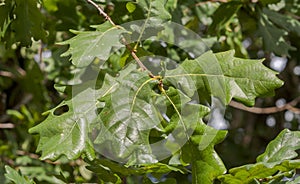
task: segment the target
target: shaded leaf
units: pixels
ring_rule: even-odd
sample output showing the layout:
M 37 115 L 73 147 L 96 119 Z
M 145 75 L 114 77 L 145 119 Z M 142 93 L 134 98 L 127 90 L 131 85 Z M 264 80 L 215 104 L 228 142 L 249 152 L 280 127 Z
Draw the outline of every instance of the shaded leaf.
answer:
M 16 6 L 15 10 L 16 18 L 12 23 L 12 28 L 15 32 L 15 38 L 17 42 L 20 42 L 21 46 L 30 46 L 32 42 L 31 38 L 33 37 L 36 41 L 40 39 L 44 40 L 46 36 L 46 32 L 43 28 L 43 16 L 37 6 L 38 1 L 36 0 L 30 0 L 26 1 L 20 0 L 16 0 Z
M 21 175 L 17 171 L 12 168 L 8 166 L 5 166 L 6 173 L 5 176 L 7 179 L 15 183 L 16 184 L 21 184 L 19 183 L 26 184 L 32 184 L 36 183 L 34 181 L 30 179 L 30 180 Z
M 102 172 L 104 168 L 109 173 L 114 174 L 112 173 L 116 173 L 118 176 L 123 177 L 133 175 L 143 175 L 149 173 L 167 173 L 173 171 L 183 173 L 187 173 L 186 169 L 182 166 L 175 166 L 169 165 L 162 163 L 146 164 L 142 164 L 138 166 L 133 167 L 125 166 L 119 163 L 114 162 L 106 159 L 96 159 L 92 161 L 85 160 L 91 164 L 91 165 L 86 168 L 98 174 L 103 174 Z
M 290 50 L 294 50 L 296 49 L 285 42 L 284 37 L 287 33 L 287 32 L 283 30 L 278 28 L 271 22 L 269 20 L 266 14 L 262 13 L 261 12 L 260 17 L 258 23 L 258 33 L 263 39 L 263 43 L 266 51 L 275 52 L 273 53 L 280 55 L 289 55 L 288 52 Z
M 280 2 L 280 0 L 262 0 L 260 1 L 265 7 L 265 5 L 270 4 L 274 4 Z
M 213 21 L 213 22 L 209 28 L 209 31 L 212 33 L 218 33 L 227 26 L 230 22 L 230 21 L 242 6 L 242 2 L 238 1 L 229 1 L 231 2 L 221 4 L 214 13 L 212 17 Z
M 264 8 L 263 11 L 263 13 L 267 15 L 268 19 L 278 26 L 284 29 L 289 32 L 293 32 L 300 36 L 300 22 L 297 20 L 287 15 L 283 15 L 274 11 L 270 10 L 266 8 Z

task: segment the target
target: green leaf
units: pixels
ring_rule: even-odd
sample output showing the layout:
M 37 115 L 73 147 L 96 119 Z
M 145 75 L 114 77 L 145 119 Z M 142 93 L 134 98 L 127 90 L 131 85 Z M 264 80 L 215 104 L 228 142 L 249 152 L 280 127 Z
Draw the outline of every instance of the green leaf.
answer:
M 103 61 L 105 61 L 109 58 L 113 48 L 115 49 L 119 49 L 126 46 L 120 42 L 121 38 L 121 34 L 127 32 L 119 26 L 114 26 L 109 23 L 110 22 L 106 22 L 97 26 L 97 30 L 93 31 L 79 31 L 73 32 L 77 34 L 76 36 L 66 41 L 59 43 L 62 44 L 70 44 L 69 49 L 61 56 L 66 56 L 71 55 L 72 63 L 78 67 L 85 67 L 92 63 L 96 57 Z
M 263 13 L 267 15 L 268 19 L 270 20 L 279 27 L 280 27 L 286 30 L 286 31 L 296 33 L 299 37 L 300 35 L 300 22 L 297 20 L 287 15 L 283 15 L 274 11 L 270 10 L 266 8 L 264 8 L 263 11 Z
M 297 155 L 296 150 L 300 149 L 300 131 L 290 131 L 287 129 L 285 129 L 272 141 L 269 143 L 264 153 L 257 157 L 257 162 L 274 162 L 291 159 L 295 158 L 298 154 Z
M 96 112 L 97 106 L 97 97 L 100 97 L 112 89 L 114 85 L 114 80 L 107 74 L 104 83 L 101 89 L 97 89 L 93 88 L 95 82 L 91 81 L 78 86 L 73 86 L 73 98 L 69 100 L 64 101 L 55 108 L 47 112 L 49 115 L 43 122 L 29 130 L 30 133 L 36 133 L 40 134 L 40 139 L 37 151 L 42 151 L 41 159 L 50 159 L 54 160 L 62 155 L 66 155 L 70 159 L 78 158 L 83 153 L 91 160 L 94 156 L 94 149 L 91 141 L 88 135 L 93 122 L 97 116 Z M 56 112 L 63 107 L 67 107 L 68 111 L 56 116 Z
M 275 92 L 272 91 L 280 86 L 284 83 L 276 77 L 277 73 L 269 69 L 262 64 L 262 60 L 241 59 L 234 57 L 234 51 L 230 51 L 214 54 L 210 51 L 193 60 L 186 60 L 176 69 L 167 71 L 164 79 L 176 87 L 182 90 L 186 94 L 191 97 L 197 90 L 200 95 L 208 95 L 208 100 L 210 95 L 217 97 L 226 104 L 228 104 L 232 98 L 240 101 L 247 105 L 254 105 L 254 99 L 259 96 L 271 95 Z
M 121 178 L 132 175 L 144 175 L 148 173 L 164 174 L 172 171 L 176 172 L 185 173 L 187 172 L 185 168 L 182 166 L 174 166 L 161 163 L 149 164 L 143 164 L 137 167 L 127 167 L 119 163 L 116 163 L 106 159 L 96 159 L 92 161 L 86 160 L 90 165 L 87 168 L 95 173 L 103 180 L 109 182 L 113 182 Z
M 99 115 L 99 120 L 101 125 L 101 129 L 94 143 L 101 147 L 106 148 L 108 152 L 120 159 L 131 160 L 131 162 L 144 163 L 150 163 L 157 162 L 150 156 L 149 137 L 150 129 L 157 125 L 160 121 L 159 117 L 153 102 L 152 96 L 156 95 L 152 89 L 154 83 L 156 82 L 151 78 L 150 78 L 146 72 L 141 72 L 137 70 L 135 65 L 130 65 L 120 73 L 120 75 L 117 80 L 116 90 L 99 99 L 105 102 L 105 106 Z M 149 157 L 135 157 L 140 154 L 149 154 Z M 111 145 L 111 149 L 108 149 L 109 145 Z M 141 147 L 137 146 L 141 144 Z
M 213 22 L 209 28 L 209 31 L 212 33 L 218 33 L 228 25 L 231 21 L 230 21 L 242 6 L 242 2 L 238 1 L 229 1 L 231 2 L 221 4 L 218 8 L 214 13 L 212 19 L 213 17 Z
M 34 181 L 30 179 L 30 180 L 26 178 L 19 173 L 17 171 L 10 167 L 6 165 L 5 168 L 6 172 L 5 177 L 9 180 L 15 183 L 16 184 L 22 183 L 23 184 L 35 184 L 35 182 Z
M 300 144 L 299 140 L 300 132 L 296 131 L 292 132 L 286 129 L 285 129 L 272 141 L 268 145 L 264 153 L 257 157 L 257 163 L 253 164 L 244 165 L 239 167 L 233 168 L 229 170 L 229 174 L 223 175 L 218 178 L 225 183 L 239 183 L 241 182 L 246 183 L 250 183 L 256 179 L 264 179 L 268 178 L 268 180 L 281 180 L 284 176 L 291 177 L 295 169 L 300 169 L 300 160 L 290 160 L 298 156 L 297 155 L 296 150 L 300 149 Z
M 137 0 L 138 5 L 139 5 L 146 11 L 145 15 L 146 19 L 151 19 L 155 18 L 156 19 L 162 21 L 171 19 L 171 16 L 169 12 L 165 9 L 166 1 L 167 0 L 154 1 L 156 0 Z
M 37 6 L 38 4 L 37 0 L 29 0 L 25 1 L 21 0 L 16 0 L 16 7 L 14 11 L 16 16 L 16 18 L 12 23 L 12 28 L 15 32 L 15 38 L 17 42 L 19 41 L 22 47 L 23 46 L 30 46 L 32 42 L 31 38 L 33 37 L 36 40 L 40 40 L 40 39 L 44 40 L 46 36 L 46 32 L 43 28 L 43 16 Z
M 260 2 L 265 6 L 268 4 L 274 4 L 280 2 L 280 0 L 261 0 Z
M 284 176 L 289 177 L 293 176 L 293 171 L 300 168 L 300 160 L 284 160 L 282 161 L 272 163 L 260 162 L 259 162 L 255 164 L 250 164 L 230 169 L 228 174 L 221 176 L 217 179 L 220 179 L 223 183 L 227 184 L 240 183 L 246 183 L 244 184 L 251 183 L 257 179 L 263 180 L 267 178 L 269 180 L 275 180 L 279 179 L 279 182 Z
M 130 13 L 134 12 L 136 8 L 136 5 L 135 4 L 131 2 L 127 2 L 126 5 L 126 7 L 129 12 Z
M 195 131 L 195 132 L 191 138 L 191 142 L 190 142 L 182 148 L 184 161 L 192 164 L 192 173 L 193 183 L 212 183 L 220 175 L 224 174 L 227 171 L 221 159 L 218 155 L 214 149 L 214 146 L 224 140 L 225 136 L 226 138 L 227 131 L 220 131 L 208 126 L 203 123 L 200 123 Z
M 263 13 L 260 13 L 260 17 L 258 23 L 258 35 L 262 37 L 263 39 L 263 43 L 266 50 L 267 51 L 273 52 L 276 54 L 289 56 L 288 51 L 290 50 L 294 50 L 296 49 L 285 42 L 284 37 L 287 33 L 287 32 L 283 30 L 278 28 L 271 22 L 269 20 L 267 15 Z

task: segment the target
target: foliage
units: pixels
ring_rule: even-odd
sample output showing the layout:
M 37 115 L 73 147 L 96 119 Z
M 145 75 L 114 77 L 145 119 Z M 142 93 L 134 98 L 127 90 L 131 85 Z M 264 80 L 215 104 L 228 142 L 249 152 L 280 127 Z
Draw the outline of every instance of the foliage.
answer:
M 286 1 L 275 0 L 251 1 L 163 1 L 143 0 L 131 1 L 115 0 L 107 2 L 101 0 L 93 1 L 76 0 L 64 1 L 52 0 L 36 1 L 6 0 L 0 2 L 0 61 L 1 115 L 0 120 L 15 130 L 1 129 L 1 165 L 0 173 L 7 173 L 0 180 L 4 182 L 25 183 L 68 183 L 72 182 L 125 183 L 281 183 L 297 183 L 296 173 L 300 166 L 297 153 L 300 138 L 299 131 L 290 131 L 282 126 L 278 128 L 279 135 L 267 145 L 265 152 L 257 156 L 256 163 L 244 164 L 248 160 L 239 161 L 240 166 L 230 165 L 224 150 L 242 153 L 235 149 L 239 144 L 227 144 L 233 134 L 234 125 L 229 126 L 225 124 L 227 130 L 222 130 L 215 126 L 227 120 L 217 114 L 234 100 L 247 106 L 254 106 L 257 98 L 261 100 L 266 97 L 277 95 L 275 90 L 283 85 L 283 81 L 277 77 L 278 73 L 265 66 L 274 56 L 297 58 L 295 54 L 300 34 L 298 18 L 300 7 L 291 6 L 298 0 Z M 261 52 L 266 59 L 254 59 Z M 262 151 L 252 151 L 255 156 Z M 257 128 L 257 134 L 265 130 Z M 250 42 L 248 46 L 244 47 L 246 41 Z

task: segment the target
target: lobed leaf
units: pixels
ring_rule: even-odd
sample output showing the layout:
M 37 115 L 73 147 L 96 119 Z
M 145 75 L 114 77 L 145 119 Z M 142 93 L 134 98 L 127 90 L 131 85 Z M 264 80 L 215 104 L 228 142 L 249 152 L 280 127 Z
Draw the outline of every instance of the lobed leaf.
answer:
M 214 149 L 215 145 L 223 141 L 226 136 L 227 131 L 223 131 L 217 130 L 202 123 L 198 124 L 197 128 L 191 138 L 191 141 L 182 148 L 183 154 L 183 158 L 184 162 L 192 164 L 192 173 L 193 183 L 211 183 L 220 175 L 224 174 L 227 171 L 221 159 Z
M 41 159 L 50 159 L 54 160 L 62 155 L 66 155 L 68 159 L 73 159 L 78 158 L 81 154 L 85 154 L 91 160 L 95 155 L 93 145 L 88 135 L 92 125 L 97 116 L 97 98 L 102 96 L 113 88 L 114 80 L 107 75 L 103 85 L 101 89 L 96 89 L 92 88 L 94 84 L 92 81 L 78 86 L 73 86 L 73 93 L 75 92 L 79 94 L 74 94 L 73 98 L 62 102 L 55 108 L 47 112 L 49 115 L 43 122 L 29 130 L 30 133 L 36 133 L 40 134 L 40 140 L 38 145 L 37 152 L 42 151 Z M 54 112 L 63 107 L 67 107 L 68 111 L 58 115 Z
M 77 34 L 76 36 L 59 44 L 69 44 L 69 49 L 61 56 L 66 56 L 71 55 L 72 63 L 78 67 L 85 67 L 92 63 L 96 57 L 101 60 L 105 61 L 109 58 L 113 48 L 118 49 L 126 46 L 121 43 L 121 34 L 127 32 L 120 27 L 111 25 L 109 22 L 107 22 L 97 26 L 95 31 L 72 31 Z
M 297 156 L 296 150 L 300 149 L 300 144 L 299 140 L 300 132 L 298 131 L 292 132 L 286 129 L 285 129 L 272 141 L 268 145 L 264 153 L 257 157 L 257 163 L 253 164 L 250 164 L 230 169 L 228 174 L 218 177 L 224 183 L 239 183 L 241 182 L 246 183 L 250 183 L 255 180 L 259 180 L 280 181 L 284 176 L 289 178 L 293 176 L 295 170 L 300 168 L 300 159 L 290 160 Z
M 254 105 L 254 99 L 259 96 L 271 95 L 275 92 L 273 90 L 281 86 L 284 83 L 276 77 L 277 73 L 269 69 L 262 64 L 262 60 L 241 59 L 234 57 L 234 51 L 230 51 L 214 54 L 210 51 L 193 60 L 186 60 L 177 68 L 173 70 L 167 70 L 164 80 L 170 83 L 181 90 L 189 96 L 193 96 L 198 90 L 198 94 L 203 96 L 207 95 L 206 99 L 210 100 L 210 96 L 214 96 L 218 98 L 227 105 L 232 98 L 240 101 L 247 105 Z
M 284 129 L 274 140 L 269 143 L 264 153 L 257 157 L 257 162 L 265 162 L 270 163 L 279 161 L 292 159 L 296 157 L 298 155 L 296 151 L 296 150 L 300 149 L 300 132 L 298 131 L 291 131 L 287 129 Z
M 145 15 L 146 19 L 153 19 L 153 18 L 158 20 L 167 20 L 171 19 L 171 15 L 170 14 L 165 8 L 166 0 L 154 1 L 156 0 L 137 0 L 137 4 L 141 6 L 146 11 Z

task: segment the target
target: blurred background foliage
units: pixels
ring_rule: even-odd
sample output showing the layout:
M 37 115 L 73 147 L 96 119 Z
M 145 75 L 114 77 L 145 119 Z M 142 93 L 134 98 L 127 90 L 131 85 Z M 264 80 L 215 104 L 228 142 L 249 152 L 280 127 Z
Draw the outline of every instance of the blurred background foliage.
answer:
M 71 81 L 75 69 L 66 57 L 59 56 L 68 48 L 56 44 L 75 35 L 68 30 L 89 30 L 91 25 L 101 24 L 105 21 L 98 13 L 96 9 L 84 0 L 0 0 L 0 167 L 0 183 L 9 182 L 4 178 L 5 165 L 17 168 L 25 175 L 40 183 L 81 182 L 96 182 L 96 178 L 85 168 L 85 164 L 81 159 L 70 162 L 63 158 L 56 162 L 46 161 L 39 161 L 39 155 L 35 153 L 38 137 L 29 134 L 28 129 L 39 123 L 45 118 L 42 113 L 51 108 L 55 107 L 62 99 L 66 98 L 66 94 L 59 92 L 55 89 Z M 243 0 L 239 1 L 229 0 L 212 0 L 208 1 L 192 0 L 187 1 L 175 0 L 168 0 L 165 5 L 172 16 L 172 21 L 181 24 L 197 33 L 205 40 L 209 40 L 209 46 L 215 52 L 232 49 L 236 50 L 236 56 L 246 58 L 265 58 L 264 64 L 269 67 L 279 72 L 279 77 L 285 82 L 284 86 L 277 91 L 275 96 L 256 100 L 257 109 L 250 109 L 239 104 L 233 103 L 227 108 L 225 115 L 226 122 L 221 126 L 229 130 L 228 136 L 224 142 L 217 146 L 217 151 L 228 168 L 254 162 L 257 155 L 263 152 L 267 143 L 271 140 L 284 128 L 295 130 L 300 130 L 300 111 L 297 107 L 299 101 L 300 49 L 300 4 L 298 0 Z M 143 19 L 144 15 L 141 7 L 134 7 L 126 0 L 96 0 L 118 25 L 129 21 Z M 168 47 L 168 52 L 160 53 L 161 44 L 149 44 L 149 50 L 155 54 L 173 58 L 179 57 L 176 48 Z M 115 72 L 122 67 L 117 57 L 110 57 L 110 72 Z

